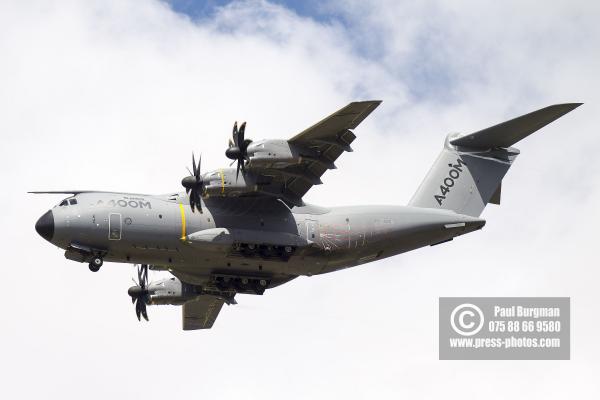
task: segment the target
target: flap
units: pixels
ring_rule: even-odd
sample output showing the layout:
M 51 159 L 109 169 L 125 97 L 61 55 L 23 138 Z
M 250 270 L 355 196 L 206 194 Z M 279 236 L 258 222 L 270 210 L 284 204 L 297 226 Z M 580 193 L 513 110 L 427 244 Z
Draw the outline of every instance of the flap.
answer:
M 203 295 L 196 299 L 185 303 L 182 308 L 182 316 L 183 330 L 211 329 L 223 305 L 224 300 L 214 296 L 207 295 Z

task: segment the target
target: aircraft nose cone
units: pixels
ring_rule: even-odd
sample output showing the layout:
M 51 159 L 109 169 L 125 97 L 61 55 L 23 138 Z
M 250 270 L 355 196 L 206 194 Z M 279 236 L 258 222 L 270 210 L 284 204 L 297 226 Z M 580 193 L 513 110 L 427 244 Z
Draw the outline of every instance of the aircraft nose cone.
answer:
M 48 241 L 51 241 L 54 233 L 54 218 L 51 209 L 41 216 L 35 225 L 35 228 L 39 235 Z

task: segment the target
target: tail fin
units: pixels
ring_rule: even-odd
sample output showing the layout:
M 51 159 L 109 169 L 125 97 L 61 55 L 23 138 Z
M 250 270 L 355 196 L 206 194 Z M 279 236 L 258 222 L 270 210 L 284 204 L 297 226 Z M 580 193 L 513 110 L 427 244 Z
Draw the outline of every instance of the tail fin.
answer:
M 468 135 L 451 134 L 447 136 L 444 148 L 408 205 L 417 207 L 449 209 L 461 214 L 477 217 L 481 214 L 487 203 L 500 204 L 501 181 L 520 151 L 510 147 L 517 142 L 581 105 L 583 103 L 569 103 L 553 105 L 516 118 Z

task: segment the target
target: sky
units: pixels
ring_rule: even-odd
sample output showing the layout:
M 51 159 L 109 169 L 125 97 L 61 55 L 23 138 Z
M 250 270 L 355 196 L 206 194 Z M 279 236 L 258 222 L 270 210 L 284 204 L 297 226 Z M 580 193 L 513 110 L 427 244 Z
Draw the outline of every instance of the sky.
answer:
M 22 1 L 0 1 L 0 119 L 3 228 L 1 232 L 4 284 L 0 296 L 3 314 L 0 342 L 3 395 L 10 398 L 105 398 L 109 396 L 150 399 L 191 395 L 212 398 L 441 398 L 599 398 L 600 355 L 597 284 L 600 278 L 596 253 L 600 167 L 597 117 L 600 113 L 600 5 L 587 1 L 488 1 L 325 1 L 321 2 L 104 0 Z M 503 182 L 502 204 L 484 210 L 485 229 L 446 243 L 328 275 L 299 278 L 262 296 L 239 296 L 239 305 L 224 308 L 210 331 L 182 332 L 178 307 L 149 307 L 150 323 L 138 323 L 127 292 L 135 269 L 129 265 L 108 263 L 95 275 L 83 264 L 74 263 L 34 232 L 35 221 L 61 197 L 26 195 L 29 190 L 93 189 L 160 194 L 178 191 L 193 151 L 201 153 L 206 170 L 225 166 L 224 154 L 233 121 L 248 121 L 246 135 L 252 138 L 288 138 L 354 100 L 383 99 L 382 105 L 357 129 L 353 153 L 345 154 L 304 199 L 325 206 L 364 204 L 406 204 L 436 157 L 448 132 L 472 132 L 551 104 L 582 101 L 584 105 L 518 144 L 521 154 Z M 572 352 L 570 361 L 439 361 L 437 351 L 437 302 L 439 296 L 570 296 L 572 300 Z

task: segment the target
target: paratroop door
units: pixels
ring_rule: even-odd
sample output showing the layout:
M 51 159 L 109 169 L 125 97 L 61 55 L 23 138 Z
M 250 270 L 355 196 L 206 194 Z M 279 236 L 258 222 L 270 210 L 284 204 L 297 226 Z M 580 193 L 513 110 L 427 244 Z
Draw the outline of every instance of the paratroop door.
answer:
M 122 218 L 120 213 L 110 213 L 109 216 L 109 240 L 121 240 Z

